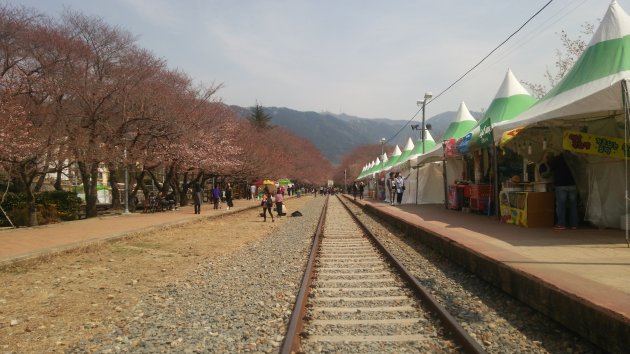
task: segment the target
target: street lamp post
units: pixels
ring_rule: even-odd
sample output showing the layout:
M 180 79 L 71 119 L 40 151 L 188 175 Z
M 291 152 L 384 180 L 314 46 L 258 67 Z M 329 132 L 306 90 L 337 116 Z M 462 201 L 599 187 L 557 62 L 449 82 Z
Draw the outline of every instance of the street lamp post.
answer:
M 422 148 L 422 154 L 426 153 L 425 148 L 425 136 L 426 138 L 425 132 L 426 128 L 425 123 L 425 117 L 426 105 L 428 101 L 432 98 L 432 92 L 428 91 L 424 93 L 424 99 L 420 100 L 417 101 L 417 105 L 422 107 L 422 122 L 421 126 Z
M 426 138 L 425 131 L 426 131 L 425 120 L 426 102 L 432 98 L 432 92 L 428 91 L 424 95 L 424 99 L 417 101 L 417 105 L 422 107 L 422 120 L 421 129 L 422 145 L 422 149 L 421 153 L 424 154 L 426 153 L 425 148 L 425 136 Z M 416 168 L 416 174 L 417 178 L 416 185 L 416 204 L 418 204 L 419 182 L 419 170 L 417 165 Z

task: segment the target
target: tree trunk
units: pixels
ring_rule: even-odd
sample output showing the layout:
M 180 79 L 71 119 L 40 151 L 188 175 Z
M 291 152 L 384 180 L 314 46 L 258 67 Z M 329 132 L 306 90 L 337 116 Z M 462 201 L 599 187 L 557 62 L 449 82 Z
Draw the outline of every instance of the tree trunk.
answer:
M 63 165 L 56 167 L 56 177 L 54 185 L 55 190 L 58 191 L 62 191 L 62 187 L 61 183 L 63 171 Z
M 88 172 L 88 165 L 84 162 L 78 162 L 79 167 L 84 187 L 85 196 L 86 200 L 86 218 L 95 217 L 97 216 L 97 195 L 98 163 L 90 163 Z
M 118 186 L 118 171 L 112 163 L 109 167 L 110 173 L 110 179 L 109 181 L 112 193 L 112 209 L 119 209 L 122 207 L 122 203 Z
M 188 172 L 185 172 L 183 176 L 183 180 L 182 185 L 180 190 L 179 186 L 177 192 L 179 194 L 180 200 L 180 206 L 184 206 L 188 205 L 188 203 L 187 192 L 191 183 L 188 180 Z
M 40 192 L 43 185 L 45 181 L 45 174 L 43 173 L 38 176 L 37 183 L 36 183 L 34 188 L 34 192 Z M 31 189 L 29 188 L 28 188 L 26 189 Z
M 21 166 L 20 173 L 21 184 L 22 184 L 26 187 L 24 191 L 26 196 L 26 200 L 28 211 L 29 217 L 28 226 L 38 226 L 37 209 L 35 198 L 32 188 L 32 179 L 27 175 L 25 166 Z

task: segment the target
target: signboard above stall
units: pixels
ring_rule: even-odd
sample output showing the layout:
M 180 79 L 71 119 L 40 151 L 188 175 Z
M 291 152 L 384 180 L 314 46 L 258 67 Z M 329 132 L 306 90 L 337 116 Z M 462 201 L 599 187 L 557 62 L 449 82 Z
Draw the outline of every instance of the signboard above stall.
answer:
M 579 131 L 563 131 L 563 149 L 577 153 L 593 155 L 597 156 L 622 159 L 629 156 L 630 148 L 626 146 L 624 139 L 578 132 Z

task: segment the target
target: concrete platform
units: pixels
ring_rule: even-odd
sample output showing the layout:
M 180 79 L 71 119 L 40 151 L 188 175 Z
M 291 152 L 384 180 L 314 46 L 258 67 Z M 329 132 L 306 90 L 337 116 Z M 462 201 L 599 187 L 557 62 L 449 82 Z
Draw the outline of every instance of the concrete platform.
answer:
M 618 353 L 627 353 L 630 347 L 630 252 L 625 239 L 625 231 L 592 229 L 560 230 L 541 228 L 525 228 L 501 223 L 494 217 L 448 210 L 442 205 L 413 205 L 391 206 L 387 203 L 365 200 L 357 202 L 365 211 L 396 225 L 404 232 L 419 238 L 427 244 L 494 285 L 573 330 L 607 351 Z

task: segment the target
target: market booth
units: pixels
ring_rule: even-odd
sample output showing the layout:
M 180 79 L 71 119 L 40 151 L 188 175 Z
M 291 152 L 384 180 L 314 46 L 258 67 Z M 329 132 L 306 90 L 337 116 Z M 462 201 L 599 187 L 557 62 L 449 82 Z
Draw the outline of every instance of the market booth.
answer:
M 428 152 L 438 148 L 435 141 L 428 130 L 425 133 L 425 140 L 423 145 L 422 140 L 417 141 L 415 146 L 411 151 L 407 163 L 401 169 L 401 173 L 405 176 L 407 176 L 408 188 L 403 196 L 402 204 L 440 204 L 444 203 L 444 176 L 443 161 L 431 161 L 422 164 L 418 163 L 419 159 Z
M 598 227 L 627 228 L 627 201 L 624 194 L 628 194 L 628 180 L 625 172 L 628 161 L 624 147 L 628 146 L 628 97 L 627 81 L 630 76 L 630 18 L 616 2 L 612 2 L 588 46 L 565 77 L 535 105 L 512 121 L 501 123 L 494 127 L 494 138 L 495 142 L 526 157 L 532 155 L 531 161 L 537 161 L 536 152 L 552 151 L 557 154 L 563 152 L 577 185 L 580 202 L 580 213 L 585 220 Z
M 464 163 L 462 179 L 457 181 L 455 185 L 449 187 L 453 196 L 452 208 L 458 208 L 461 200 L 461 208 L 470 208 L 470 211 L 491 215 L 502 210 L 495 207 L 499 204 L 498 191 L 504 186 L 500 183 L 512 177 L 515 172 L 520 172 L 525 169 L 513 166 L 513 161 L 522 161 L 521 157 L 516 155 L 506 156 L 496 149 L 492 135 L 492 127 L 500 122 L 509 121 L 533 105 L 535 100 L 519 82 L 509 68 L 496 95 L 478 124 L 469 132 L 455 141 L 447 141 L 445 147 L 447 156 L 461 156 Z M 531 209 L 522 209 L 521 215 L 526 215 Z M 553 200 L 548 205 L 553 207 Z M 532 190 L 531 193 L 538 193 Z
M 445 132 L 441 137 L 442 143 L 435 145 L 424 154 L 418 156 L 415 163 L 421 175 L 424 169 L 430 171 L 436 168 L 441 168 L 442 172 L 442 182 L 439 191 L 442 195 L 441 199 L 447 206 L 457 210 L 461 210 L 464 202 L 465 187 L 455 182 L 461 179 L 463 168 L 463 160 L 458 156 L 446 153 L 451 141 L 451 147 L 455 140 L 463 136 L 478 123 L 470 113 L 464 102 L 461 103 L 456 113 L 455 119 L 450 123 Z M 425 167 L 432 163 L 435 164 L 433 168 Z M 437 192 L 436 189 L 431 192 Z

